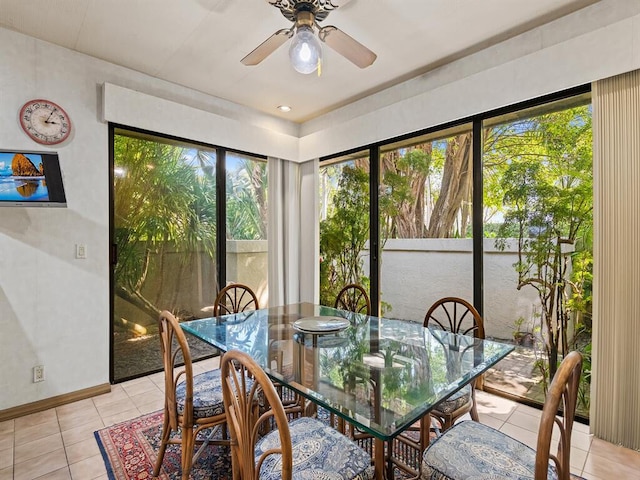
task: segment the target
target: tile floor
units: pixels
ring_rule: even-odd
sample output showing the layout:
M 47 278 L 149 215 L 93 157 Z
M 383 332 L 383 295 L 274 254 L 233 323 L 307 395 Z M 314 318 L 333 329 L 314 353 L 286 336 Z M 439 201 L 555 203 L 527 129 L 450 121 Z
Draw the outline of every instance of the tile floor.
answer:
M 163 404 L 163 374 L 155 374 L 150 376 L 115 385 L 110 393 L 12 420 L 0 423 L 0 480 L 77 480 L 108 479 L 105 467 L 93 434 L 95 430 L 161 409 Z M 573 432 L 571 459 L 572 472 L 590 480 L 629 479 L 640 479 L 640 453 L 593 438 L 588 433 L 588 427 L 576 423 Z M 482 392 L 478 392 L 479 411 L 482 422 L 497 428 L 531 446 L 535 447 L 540 411 Z M 197 363 L 193 369 L 198 373 L 217 366 L 217 358 Z

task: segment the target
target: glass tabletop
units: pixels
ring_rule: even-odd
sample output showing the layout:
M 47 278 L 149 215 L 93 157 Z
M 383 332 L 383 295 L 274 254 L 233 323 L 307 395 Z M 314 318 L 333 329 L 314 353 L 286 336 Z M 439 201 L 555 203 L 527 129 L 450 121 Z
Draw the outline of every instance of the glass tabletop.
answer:
M 348 312 L 308 303 L 301 303 L 218 317 L 207 318 L 181 323 L 183 330 L 224 351 L 238 349 L 251 355 L 270 377 L 382 440 L 389 440 L 411 425 L 437 404 L 477 377 L 512 351 L 514 346 L 427 328 L 416 322 L 381 318 Z M 313 331 L 317 321 L 319 332 Z

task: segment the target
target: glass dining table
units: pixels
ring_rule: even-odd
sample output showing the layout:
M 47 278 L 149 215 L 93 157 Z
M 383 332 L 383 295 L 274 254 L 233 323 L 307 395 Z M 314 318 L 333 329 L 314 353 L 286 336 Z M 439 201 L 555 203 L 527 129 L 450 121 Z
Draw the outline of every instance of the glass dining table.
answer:
M 376 478 L 393 478 L 393 464 L 387 458 L 394 438 L 410 427 L 439 403 L 476 378 L 511 352 L 512 345 L 426 328 L 421 323 L 363 315 L 309 303 L 300 303 L 228 315 L 194 320 L 180 324 L 184 331 L 225 352 L 234 349 L 249 353 L 273 380 L 291 389 L 316 406 L 321 407 L 373 437 Z

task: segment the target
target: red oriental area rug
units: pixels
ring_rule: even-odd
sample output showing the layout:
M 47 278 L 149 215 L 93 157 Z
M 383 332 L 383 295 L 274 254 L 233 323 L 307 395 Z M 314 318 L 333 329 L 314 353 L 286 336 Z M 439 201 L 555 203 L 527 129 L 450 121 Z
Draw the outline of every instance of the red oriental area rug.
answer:
M 110 480 L 139 480 L 152 479 L 152 473 L 160 443 L 162 429 L 163 415 L 162 410 L 94 432 L 104 460 Z M 206 449 L 192 468 L 191 478 L 195 480 L 230 480 L 232 476 L 229 448 L 211 445 Z M 164 480 L 181 479 L 180 454 L 180 445 L 168 445 L 164 458 L 163 467 L 160 474 L 157 478 Z
M 162 429 L 163 411 L 158 411 L 95 432 L 95 436 L 104 460 L 110 480 L 149 480 L 153 478 L 152 473 L 160 443 Z M 191 480 L 232 480 L 229 448 L 225 447 L 209 445 L 192 468 Z M 157 478 L 164 480 L 181 480 L 180 445 L 168 445 L 161 472 Z M 395 478 L 401 479 L 405 476 L 397 469 Z M 320 418 L 329 417 L 324 411 L 319 413 Z M 581 480 L 581 477 L 571 475 L 573 480 Z M 401 456 L 402 452 L 395 452 Z

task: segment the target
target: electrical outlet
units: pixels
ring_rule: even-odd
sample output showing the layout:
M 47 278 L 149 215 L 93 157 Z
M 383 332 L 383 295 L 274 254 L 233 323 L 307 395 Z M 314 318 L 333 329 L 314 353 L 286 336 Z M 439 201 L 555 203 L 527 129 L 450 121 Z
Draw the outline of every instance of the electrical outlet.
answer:
M 44 381 L 45 377 L 44 372 L 44 365 L 38 365 L 33 367 L 33 382 L 35 383 Z
M 86 259 L 87 257 L 87 249 L 85 244 L 76 244 L 76 258 L 79 259 Z

